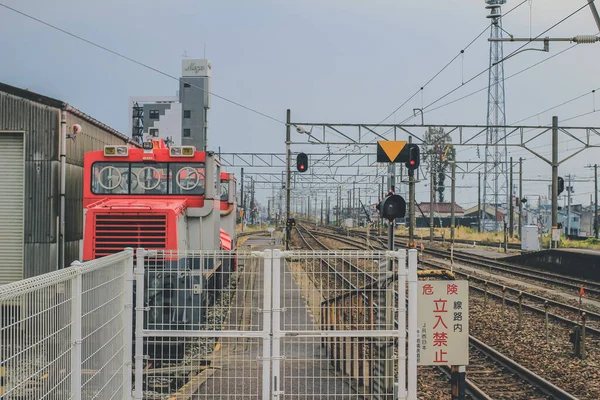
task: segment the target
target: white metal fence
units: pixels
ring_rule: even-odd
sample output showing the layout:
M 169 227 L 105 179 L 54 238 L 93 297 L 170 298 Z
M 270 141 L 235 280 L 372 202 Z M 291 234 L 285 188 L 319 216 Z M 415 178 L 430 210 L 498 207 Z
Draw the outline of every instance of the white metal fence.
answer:
M 49 399 L 125 399 L 130 397 L 131 383 L 132 338 L 133 264 L 133 250 L 129 249 L 120 253 L 85 263 L 75 263 L 63 270 L 0 286 L 0 399 Z
M 416 251 L 380 252 L 285 252 L 278 250 L 239 253 L 221 252 L 148 252 L 139 248 L 135 273 L 137 289 L 136 304 L 136 329 L 134 398 L 138 400 L 157 399 L 183 400 L 200 399 L 355 399 L 378 400 L 416 398 L 416 336 L 409 336 L 409 362 L 406 356 L 407 318 L 412 331 L 416 331 L 416 312 L 407 312 L 405 299 L 407 285 L 412 296 L 416 296 Z

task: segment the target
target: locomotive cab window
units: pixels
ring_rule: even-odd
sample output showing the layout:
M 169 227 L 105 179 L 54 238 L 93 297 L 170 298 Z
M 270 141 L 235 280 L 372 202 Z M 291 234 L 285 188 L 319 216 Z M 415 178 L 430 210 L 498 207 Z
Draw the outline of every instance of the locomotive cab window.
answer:
M 170 194 L 181 195 L 188 195 L 192 194 L 197 195 L 203 195 L 205 191 L 205 169 L 203 163 L 170 163 L 171 176 L 170 189 Z
M 203 195 L 205 190 L 204 163 L 138 163 L 110 162 L 97 162 L 93 164 L 91 190 L 93 194 L 124 195 Z
M 129 163 L 114 163 L 98 162 L 93 164 L 92 173 L 92 183 L 91 191 L 96 194 L 129 194 Z
M 229 200 L 229 191 L 228 193 L 229 187 L 229 182 L 227 181 L 221 181 L 220 186 L 221 191 L 221 195 L 220 197 L 221 201 L 226 202 Z

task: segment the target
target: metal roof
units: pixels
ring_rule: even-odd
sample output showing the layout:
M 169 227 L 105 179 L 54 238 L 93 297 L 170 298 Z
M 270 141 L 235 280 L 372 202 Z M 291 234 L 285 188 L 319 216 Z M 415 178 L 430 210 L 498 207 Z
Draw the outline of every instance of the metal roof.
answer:
M 95 119 L 65 102 L 31 91 L 27 89 L 23 89 L 0 82 L 0 91 L 38 103 L 69 112 L 102 129 L 130 143 L 130 144 L 139 145 L 130 137 Z

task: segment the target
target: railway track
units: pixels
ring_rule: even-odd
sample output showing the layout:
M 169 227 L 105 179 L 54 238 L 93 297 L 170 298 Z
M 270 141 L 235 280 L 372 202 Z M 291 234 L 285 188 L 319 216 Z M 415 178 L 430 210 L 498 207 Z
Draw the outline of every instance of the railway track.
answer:
M 325 258 L 320 258 L 320 263 L 333 273 L 334 280 L 342 281 L 344 289 L 349 289 L 353 290 L 375 281 L 375 277 L 369 274 L 367 274 L 351 262 L 342 258 L 340 263 L 333 264 L 331 261 Z M 311 250 L 315 251 L 319 250 L 330 251 L 328 247 L 316 238 L 311 232 L 300 226 L 296 226 L 296 230 L 302 242 Z M 335 284 L 319 282 L 321 283 L 315 287 L 326 288 L 336 288 Z M 313 270 L 313 280 L 322 280 L 324 275 Z M 330 276 L 328 273 L 326 277 Z M 340 289 L 333 289 L 334 291 Z
M 548 313 L 549 318 L 566 324 L 570 327 L 580 326 L 579 318 L 582 311 L 586 312 L 588 319 L 586 329 L 589 333 L 600 336 L 600 313 L 595 312 L 585 308 L 580 309 L 576 306 L 528 292 L 524 290 L 504 284 L 496 282 L 459 271 L 456 268 L 452 271 L 457 275 L 470 281 L 470 288 L 478 292 L 483 293 L 487 292 L 489 297 L 503 300 L 502 292 L 505 292 L 504 300 L 508 305 L 518 306 L 518 295 L 522 294 L 522 307 L 527 310 L 544 315 L 546 304 L 550 311 Z M 422 265 L 437 269 L 451 270 L 447 265 L 436 263 L 431 260 L 421 260 Z M 349 243 L 366 248 L 366 244 L 355 240 L 349 241 L 348 238 L 342 238 L 345 243 Z M 322 235 L 336 241 L 335 234 L 320 232 L 316 232 L 315 235 Z M 383 250 L 383 247 L 374 247 L 375 250 Z
M 568 400 L 576 398 L 546 380 L 532 371 L 503 355 L 474 337 L 470 335 L 470 364 L 468 368 L 467 390 L 471 399 L 508 399 L 512 400 L 523 399 L 531 400 L 544 399 L 563 399 Z M 337 240 L 336 236 L 322 232 L 315 232 L 316 235 L 322 235 Z M 353 244 L 360 248 L 367 245 L 353 240 Z M 343 242 L 349 245 L 349 240 L 343 237 Z M 330 250 L 324 244 L 323 249 Z M 447 368 L 443 372 L 447 375 Z

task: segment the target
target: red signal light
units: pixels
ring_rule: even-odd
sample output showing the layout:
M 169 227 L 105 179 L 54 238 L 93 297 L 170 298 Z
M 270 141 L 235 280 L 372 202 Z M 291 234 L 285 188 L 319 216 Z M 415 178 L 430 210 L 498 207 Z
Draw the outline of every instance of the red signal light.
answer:
M 409 164 L 410 162 L 410 165 L 415 165 L 415 160 L 410 160 Z
M 304 165 L 300 165 L 300 169 L 303 170 L 305 169 L 305 166 Z

